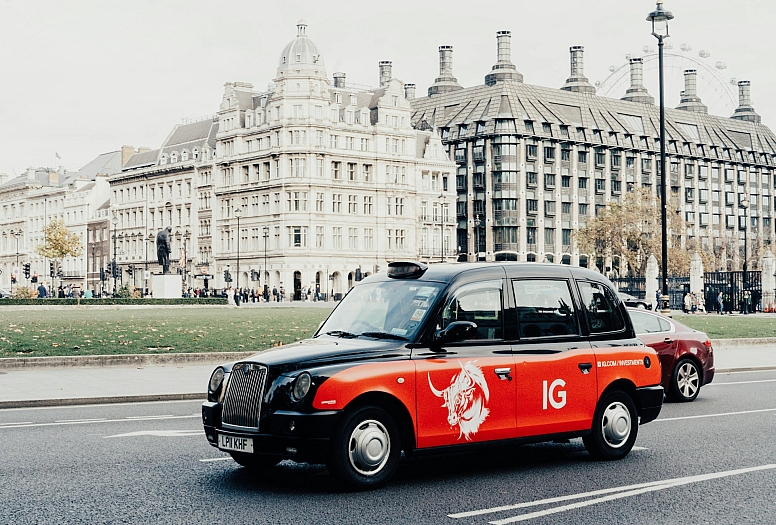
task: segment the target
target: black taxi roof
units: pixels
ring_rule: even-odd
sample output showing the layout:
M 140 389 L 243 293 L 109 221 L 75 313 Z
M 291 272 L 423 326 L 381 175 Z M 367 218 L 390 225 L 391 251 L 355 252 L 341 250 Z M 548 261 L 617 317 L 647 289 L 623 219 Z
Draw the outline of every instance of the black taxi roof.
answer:
M 473 262 L 431 263 L 427 264 L 409 260 L 407 261 L 394 261 L 391 265 L 410 265 L 417 264 L 426 269 L 411 276 L 401 277 L 390 277 L 387 272 L 381 272 L 368 277 L 368 281 L 381 280 L 415 280 L 448 283 L 465 273 L 478 271 L 489 274 L 500 267 L 507 277 L 568 277 L 585 278 L 597 281 L 609 282 L 606 277 L 595 271 L 580 267 L 548 263 L 526 262 Z

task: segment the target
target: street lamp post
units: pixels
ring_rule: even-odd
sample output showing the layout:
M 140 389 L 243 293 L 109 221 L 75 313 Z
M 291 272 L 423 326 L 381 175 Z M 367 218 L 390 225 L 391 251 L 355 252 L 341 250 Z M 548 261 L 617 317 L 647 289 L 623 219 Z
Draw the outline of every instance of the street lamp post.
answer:
M 481 222 L 478 214 L 476 214 L 473 222 L 474 236 L 475 240 L 475 244 L 474 248 L 475 262 L 479 261 L 479 226 Z
M 748 266 L 747 262 L 748 256 L 747 244 L 748 222 L 747 213 L 750 202 L 745 198 L 739 202 L 740 207 L 743 208 L 744 216 L 744 243 L 743 266 L 743 276 L 744 290 L 747 290 L 747 274 Z
M 440 236 L 441 258 L 440 262 L 445 263 L 444 250 L 444 217 L 445 195 L 441 193 L 439 197 L 440 203 Z
M 92 274 L 94 274 L 94 269 L 96 269 L 95 257 L 96 249 L 96 243 L 91 241 L 90 245 L 91 249 L 92 261 Z M 89 273 L 88 264 L 87 265 L 87 290 L 89 282 L 88 284 L 89 279 L 88 277 Z M 94 291 L 96 296 L 96 285 Z
M 267 301 L 269 297 L 268 282 L 268 275 L 269 277 L 267 262 L 267 243 L 269 235 L 269 227 L 265 225 L 263 228 L 264 250 L 264 296 Z
M 113 295 L 115 296 L 117 289 L 117 231 L 118 219 L 115 214 L 112 219 L 113 229 L 113 258 L 111 266 L 111 271 L 113 279 Z
M 18 287 L 19 269 L 19 254 L 20 256 L 19 247 L 19 238 L 22 232 L 21 230 L 12 230 L 10 233 L 15 237 L 16 241 L 16 269 L 15 267 L 16 275 L 17 285 Z
M 237 275 L 236 288 L 239 289 L 240 265 L 240 220 L 242 212 L 242 208 L 235 208 L 234 214 L 237 219 L 237 254 L 236 269 Z
M 655 10 L 648 15 L 647 19 L 652 25 L 652 35 L 658 40 L 659 62 L 660 137 L 660 158 L 661 194 L 662 272 L 662 294 L 661 298 L 662 308 L 662 313 L 666 314 L 670 313 L 667 279 L 668 264 L 667 249 L 667 185 L 665 135 L 664 74 L 664 60 L 663 55 L 664 39 L 669 37 L 668 22 L 674 18 L 671 12 L 663 9 L 662 0 L 657 0 Z
M 184 247 L 183 252 L 183 261 L 184 265 L 183 267 L 184 285 L 185 291 L 188 291 L 188 261 L 187 242 L 191 235 L 191 233 L 188 229 L 184 231 L 183 238 Z

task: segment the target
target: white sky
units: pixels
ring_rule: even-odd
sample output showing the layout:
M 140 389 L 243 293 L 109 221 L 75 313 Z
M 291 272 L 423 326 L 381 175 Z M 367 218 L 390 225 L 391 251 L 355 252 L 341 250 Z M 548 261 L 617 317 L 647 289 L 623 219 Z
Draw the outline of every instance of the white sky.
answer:
M 280 52 L 296 35 L 296 22 L 304 17 L 310 37 L 322 53 L 329 78 L 336 70 L 345 72 L 349 83 L 377 85 L 379 60 L 392 60 L 394 77 L 416 84 L 418 97 L 424 95 L 438 73 L 438 45 L 454 45 L 453 72 L 463 86 L 479 85 L 496 60 L 496 30 L 512 30 L 512 60 L 528 84 L 560 87 L 568 76 L 568 46 L 585 45 L 585 73 L 591 82 L 606 80 L 609 66 L 626 64 L 625 55 L 642 56 L 644 46 L 657 47 L 646 16 L 656 5 L 649 0 L 556 0 L 530 1 L 394 0 L 385 2 L 304 0 L 286 2 L 259 0 L 0 0 L 0 173 L 19 174 L 29 166 L 63 166 L 75 171 L 101 153 L 116 150 L 125 144 L 158 148 L 180 119 L 217 113 L 225 81 L 252 82 L 257 90 L 264 90 L 274 77 Z M 686 55 L 698 59 L 698 50 L 708 50 L 710 70 L 718 60 L 729 65 L 720 76 L 751 80 L 753 105 L 767 126 L 776 124 L 775 9 L 772 0 L 667 0 L 664 6 L 676 16 L 670 27 L 674 55 L 684 43 L 693 47 Z M 682 58 L 667 60 L 667 106 L 677 105 L 683 69 L 693 65 Z M 704 85 L 699 78 L 699 95 L 706 104 L 717 108 L 724 95 L 721 87 Z M 611 96 L 623 96 L 626 85 Z M 645 81 L 655 99 L 659 94 Z M 657 76 L 645 66 L 645 76 Z

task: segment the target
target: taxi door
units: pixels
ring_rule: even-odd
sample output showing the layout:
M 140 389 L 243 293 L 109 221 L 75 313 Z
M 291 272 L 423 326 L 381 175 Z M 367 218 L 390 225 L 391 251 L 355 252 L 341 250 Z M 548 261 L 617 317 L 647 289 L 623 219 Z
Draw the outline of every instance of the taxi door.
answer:
M 504 296 L 502 278 L 461 285 L 448 294 L 438 321 L 438 327 L 443 328 L 455 321 L 469 321 L 477 324 L 477 333 L 474 339 L 439 344 L 413 352 L 416 368 L 417 443 L 419 448 L 443 446 L 510 438 L 515 437 L 515 398 L 514 363 L 510 344 L 504 340 Z
M 597 399 L 595 356 L 591 346 L 583 334 L 581 317 L 573 299 L 571 279 L 559 278 L 544 278 L 516 279 L 511 281 L 516 309 L 520 340 L 513 347 L 516 365 L 517 396 L 516 405 L 518 437 L 524 437 L 559 433 L 590 429 Z

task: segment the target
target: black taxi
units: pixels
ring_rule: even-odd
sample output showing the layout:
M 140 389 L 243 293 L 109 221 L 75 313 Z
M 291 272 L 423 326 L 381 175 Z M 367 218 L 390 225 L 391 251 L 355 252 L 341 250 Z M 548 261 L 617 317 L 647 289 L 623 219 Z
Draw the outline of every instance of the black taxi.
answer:
M 402 261 L 389 263 L 387 272 L 371 276 L 353 287 L 310 339 L 259 353 L 247 359 L 217 367 L 210 378 L 202 416 L 208 442 L 231 455 L 237 463 L 255 470 L 272 466 L 284 459 L 326 464 L 332 473 L 354 488 L 374 488 L 384 483 L 396 469 L 402 450 L 407 456 L 427 451 L 457 450 L 495 442 L 531 442 L 581 437 L 588 452 L 597 459 L 610 460 L 625 457 L 634 445 L 639 425 L 657 418 L 663 401 L 660 364 L 654 351 L 637 339 L 627 313 L 610 282 L 599 273 L 571 266 L 530 263 L 468 263 L 428 265 Z

